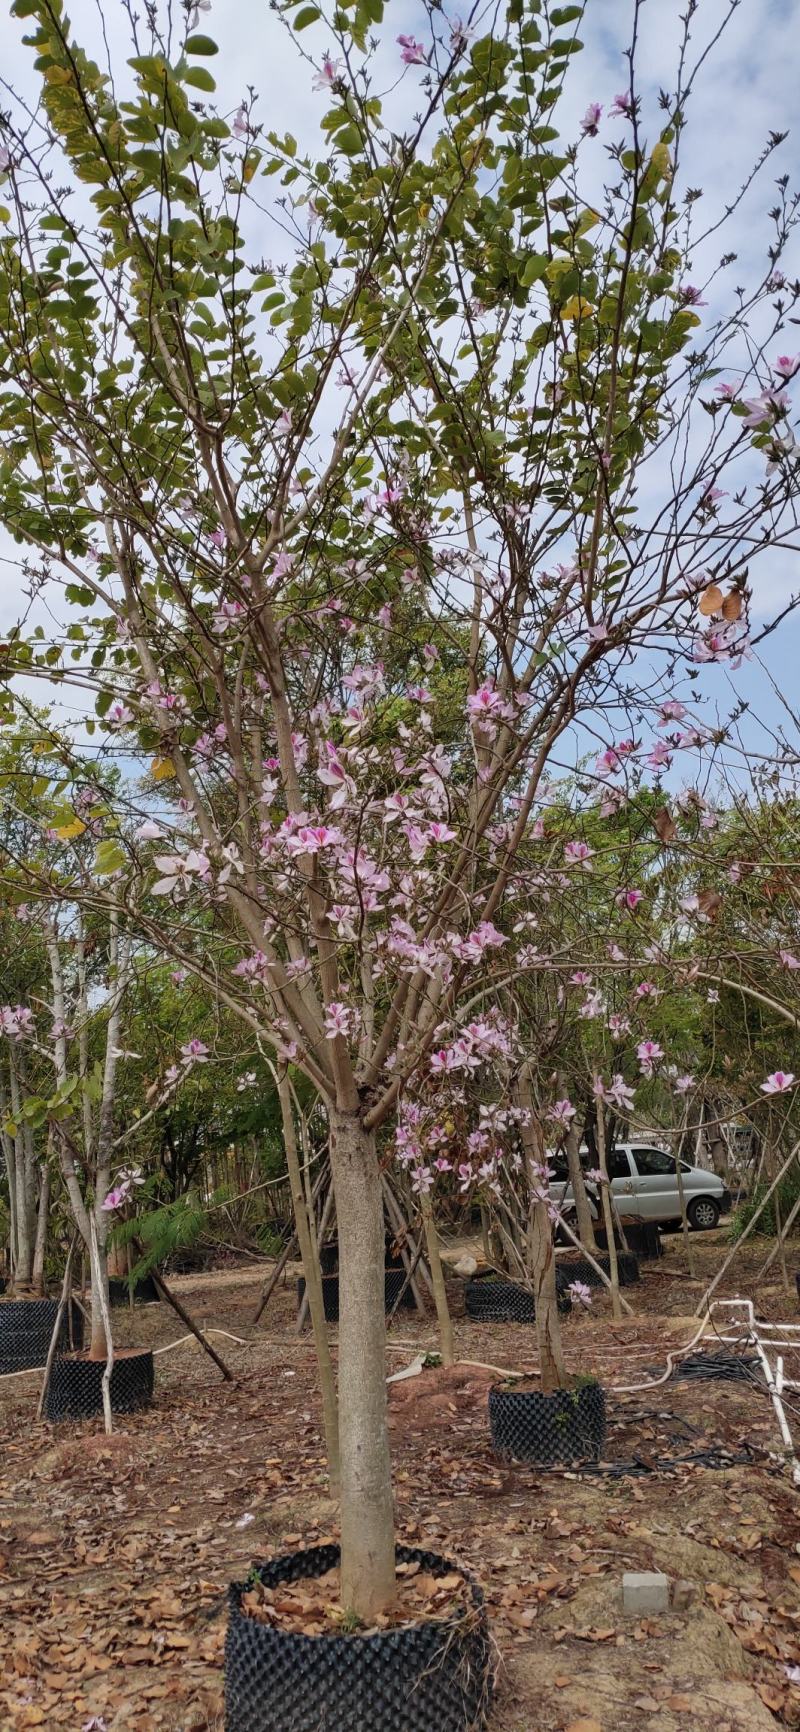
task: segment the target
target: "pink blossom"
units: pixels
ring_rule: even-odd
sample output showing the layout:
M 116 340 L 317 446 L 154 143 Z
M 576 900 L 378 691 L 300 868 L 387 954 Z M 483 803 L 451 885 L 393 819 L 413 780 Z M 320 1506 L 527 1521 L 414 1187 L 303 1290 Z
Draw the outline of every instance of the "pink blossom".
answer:
M 684 1074 L 676 1077 L 674 1081 L 674 1089 L 677 1094 L 684 1095 L 690 1091 L 695 1085 L 695 1077 L 690 1074 Z
M 703 300 L 701 290 L 690 284 L 685 284 L 680 287 L 678 291 L 678 297 L 683 305 L 692 306 L 705 306 L 707 303 Z
M 414 36 L 400 34 L 397 38 L 397 42 L 401 49 L 401 59 L 405 65 L 426 64 L 426 54 L 423 45 L 415 40 Z
M 592 974 L 583 970 L 577 970 L 569 978 L 569 983 L 577 986 L 586 987 L 591 986 L 593 977 Z
M 157 823 L 153 820 L 145 820 L 139 825 L 134 833 L 136 839 L 143 841 L 158 840 L 163 837 L 163 832 Z
M 787 381 L 794 377 L 800 370 L 800 353 L 794 356 L 784 355 L 777 357 L 774 370 L 777 374 Z
M 339 1001 L 333 1001 L 326 1006 L 324 1018 L 325 1038 L 331 1041 L 339 1036 L 346 1037 L 350 1034 L 355 1021 L 355 1013 L 352 1008 Z
M 108 1192 L 101 1205 L 101 1211 L 106 1212 L 114 1212 L 126 1201 L 130 1191 L 130 1186 L 128 1182 L 118 1185 Z
M 383 629 L 387 629 L 391 626 L 392 620 L 392 608 L 390 604 L 386 603 L 381 606 L 378 612 L 377 617 L 378 622 Z
M 652 1076 L 656 1062 L 664 1056 L 663 1049 L 657 1041 L 645 1040 L 639 1043 L 636 1050 L 640 1065 L 640 1069 L 643 1075 Z
M 587 1284 L 577 1279 L 568 1284 L 567 1290 L 574 1302 L 587 1309 L 592 1305 L 592 1293 L 591 1289 Z
M 766 1081 L 761 1085 L 761 1091 L 770 1095 L 785 1092 L 793 1086 L 795 1080 L 794 1073 L 788 1073 L 778 1070 L 770 1075 Z
M 632 912 L 643 899 L 644 893 L 640 890 L 636 888 L 621 889 L 617 894 L 615 899 L 619 906 L 627 909 Z
M 312 82 L 312 90 L 329 90 L 332 86 L 341 76 L 344 69 L 344 62 L 340 60 L 333 60 L 327 52 L 323 57 L 321 70 L 315 76 Z
M 247 112 L 244 104 L 241 104 L 234 119 L 232 129 L 235 136 L 240 139 L 246 139 L 249 131 Z
M 635 997 L 640 998 L 657 998 L 661 995 L 657 986 L 649 980 L 645 980 L 637 985 L 635 989 Z
M 610 116 L 617 117 L 631 118 L 633 113 L 634 105 L 634 100 L 632 96 L 629 92 L 615 94 L 612 106 L 609 111 Z
M 589 862 L 594 852 L 587 843 L 580 841 L 571 841 L 564 846 L 564 861 L 569 864 L 579 864 L 584 870 L 591 870 Z
M 787 950 L 780 950 L 779 954 L 780 960 L 785 967 L 791 971 L 800 970 L 800 960 L 791 952 Z
M 730 383 L 720 383 L 715 389 L 714 395 L 722 401 L 728 402 L 736 400 L 738 394 L 736 385 Z
M 685 706 L 677 700 L 671 699 L 660 704 L 658 727 L 664 727 L 671 721 L 681 721 L 687 713 Z
M 576 1109 L 566 1097 L 555 1102 L 553 1106 L 547 1111 L 546 1118 L 563 1129 L 568 1129 L 571 1122 L 576 1115 Z
M 444 823 L 436 821 L 430 824 L 428 828 L 428 836 L 430 841 L 436 844 L 443 844 L 457 839 L 457 832 Z
M 196 1037 L 180 1047 L 181 1055 L 188 1064 L 198 1064 L 208 1062 L 209 1048 Z
M 584 136 L 597 136 L 599 125 L 603 110 L 602 105 L 596 102 L 591 102 L 587 108 L 581 122 L 581 131 Z
M 634 1105 L 634 1089 L 627 1084 L 620 1073 L 615 1073 L 608 1091 L 608 1098 L 621 1110 L 628 1110 Z
M 606 641 L 610 634 L 609 626 L 606 620 L 602 619 L 589 625 L 586 634 L 587 640 L 591 643 L 601 643 Z

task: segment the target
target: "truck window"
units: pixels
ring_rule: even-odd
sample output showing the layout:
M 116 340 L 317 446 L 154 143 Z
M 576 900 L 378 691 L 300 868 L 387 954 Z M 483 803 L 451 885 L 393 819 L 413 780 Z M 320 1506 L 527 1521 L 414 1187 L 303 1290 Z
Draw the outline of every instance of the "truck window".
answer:
M 637 1148 L 632 1151 L 634 1161 L 639 1174 L 643 1176 L 653 1176 L 674 1175 L 676 1171 L 676 1165 L 674 1156 L 663 1151 L 651 1148 Z
M 610 1179 L 628 1179 L 631 1175 L 630 1165 L 627 1153 L 623 1147 L 616 1147 L 607 1154 L 607 1165 Z M 594 1163 L 586 1150 L 582 1149 L 580 1153 L 581 1162 L 583 1167 L 593 1167 Z

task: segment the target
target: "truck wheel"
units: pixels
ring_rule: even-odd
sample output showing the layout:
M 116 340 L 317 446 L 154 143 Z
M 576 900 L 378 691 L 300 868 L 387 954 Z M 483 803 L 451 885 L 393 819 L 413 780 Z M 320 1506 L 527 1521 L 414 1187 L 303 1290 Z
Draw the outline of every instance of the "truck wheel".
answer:
M 712 1197 L 701 1197 L 692 1200 L 687 1206 L 687 1214 L 690 1225 L 696 1230 L 710 1230 L 716 1227 L 720 1216 L 720 1208 L 717 1202 Z

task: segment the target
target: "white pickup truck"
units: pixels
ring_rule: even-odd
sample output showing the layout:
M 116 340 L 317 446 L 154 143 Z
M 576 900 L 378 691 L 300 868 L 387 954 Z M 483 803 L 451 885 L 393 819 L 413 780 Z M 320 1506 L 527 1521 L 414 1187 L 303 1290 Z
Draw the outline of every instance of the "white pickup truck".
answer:
M 681 1211 L 676 1172 L 676 1157 L 651 1144 L 624 1142 L 617 1143 L 608 1158 L 609 1177 L 617 1210 L 622 1218 L 663 1224 L 680 1223 Z M 707 1230 L 716 1226 L 721 1214 L 730 1209 L 731 1197 L 722 1179 L 713 1172 L 681 1161 L 681 1168 L 688 1221 L 695 1230 Z M 549 1191 L 568 1217 L 571 1213 L 572 1195 L 565 1152 L 560 1151 L 547 1157 L 556 1174 Z M 580 1158 L 583 1167 L 593 1166 L 588 1151 L 583 1147 Z M 595 1219 L 600 1213 L 599 1204 L 590 1192 L 589 1201 Z

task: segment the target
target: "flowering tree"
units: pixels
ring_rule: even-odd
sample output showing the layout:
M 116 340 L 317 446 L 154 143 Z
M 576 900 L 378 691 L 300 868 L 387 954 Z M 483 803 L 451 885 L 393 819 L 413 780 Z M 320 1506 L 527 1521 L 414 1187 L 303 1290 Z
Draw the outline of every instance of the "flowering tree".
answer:
M 793 298 L 779 267 L 797 217 L 783 197 L 760 279 L 702 330 L 703 292 L 691 278 L 695 193 L 679 191 L 693 55 L 685 33 L 674 88 L 656 117 L 641 111 L 633 39 L 625 88 L 606 114 L 593 102 L 574 136 L 560 137 L 555 112 L 574 52 L 581 7 L 569 5 L 452 22 L 431 6 L 423 39 L 383 29 L 384 6 L 344 0 L 328 25 L 315 7 L 300 9 L 294 28 L 314 25 L 325 149 L 319 157 L 264 129 L 250 95 L 228 116 L 215 106 L 214 41 L 171 12 L 134 23 L 124 89 L 73 40 L 58 0 L 15 0 L 37 50 L 41 106 L 16 105 L 2 123 L 8 230 L 0 252 L 0 517 L 23 545 L 32 592 L 60 583 L 76 612 L 67 647 L 13 638 L 4 667 L 89 683 L 99 738 L 150 764 L 143 792 L 129 788 L 125 829 L 105 823 L 91 870 L 75 858 L 71 893 L 121 903 L 140 932 L 214 987 L 281 1063 L 293 1061 L 327 1104 L 342 1269 L 339 1359 L 343 1602 L 367 1618 L 391 1598 L 394 1579 L 392 1500 L 385 1414 L 380 1137 L 399 1124 L 420 1191 L 430 1166 L 407 1110 L 513 1051 L 513 1021 L 491 1006 L 508 982 L 541 966 L 534 930 L 542 897 L 588 881 L 594 853 L 577 817 L 554 862 L 539 810 L 551 760 L 587 727 L 599 736 L 611 784 L 630 749 L 623 716 L 674 703 L 683 663 L 737 665 L 746 651 L 754 552 L 791 534 L 794 451 L 779 333 Z M 277 262 L 261 257 L 261 209 L 268 190 L 282 249 Z M 541 1165 L 545 1134 L 534 1106 L 521 1103 L 530 1162 Z M 492 1128 L 481 1127 L 462 1165 L 478 1177 Z M 549 1330 L 555 1295 L 541 1274 L 542 1329 Z M 610 158 L 608 183 L 597 191 L 601 128 Z M 550 1254 L 536 1214 L 541 1271 Z

